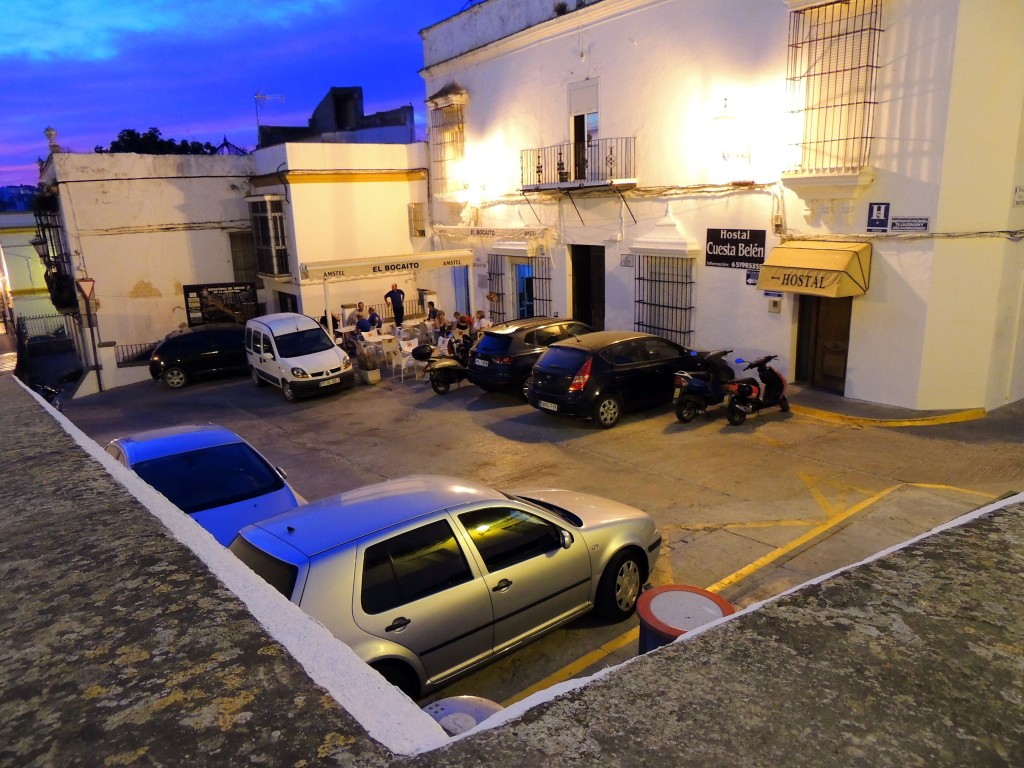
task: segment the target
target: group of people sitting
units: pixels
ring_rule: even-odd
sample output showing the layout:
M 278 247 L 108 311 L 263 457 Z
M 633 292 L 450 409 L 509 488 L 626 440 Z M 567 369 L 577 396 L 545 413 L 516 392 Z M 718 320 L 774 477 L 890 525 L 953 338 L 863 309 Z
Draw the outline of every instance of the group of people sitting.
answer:
M 483 310 L 477 310 L 474 316 L 454 311 L 452 320 L 448 318 L 443 310 L 437 309 L 432 301 L 428 303 L 427 319 L 437 338 L 452 336 L 456 331 L 469 332 L 475 336 L 493 324 Z

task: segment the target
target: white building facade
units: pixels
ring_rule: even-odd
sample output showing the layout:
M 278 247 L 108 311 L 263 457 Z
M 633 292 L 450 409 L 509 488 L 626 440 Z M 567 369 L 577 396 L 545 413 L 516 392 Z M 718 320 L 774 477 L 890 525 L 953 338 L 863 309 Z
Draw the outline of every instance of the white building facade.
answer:
M 423 31 L 430 131 L 432 219 L 436 248 L 473 250 L 468 302 L 488 308 L 496 321 L 531 314 L 571 314 L 598 327 L 647 330 L 698 348 L 728 348 L 745 357 L 777 353 L 786 377 L 856 399 L 918 409 L 994 408 L 1024 397 L 1024 75 L 1019 59 L 1024 5 L 1016 0 L 607 0 L 554 4 L 544 0 L 488 0 Z

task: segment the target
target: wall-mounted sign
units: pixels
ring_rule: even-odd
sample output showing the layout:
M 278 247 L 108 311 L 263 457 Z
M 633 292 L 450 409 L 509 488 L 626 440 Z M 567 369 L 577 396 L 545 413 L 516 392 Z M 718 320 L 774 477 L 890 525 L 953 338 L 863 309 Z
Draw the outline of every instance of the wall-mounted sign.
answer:
M 242 323 L 256 316 L 258 309 L 255 284 L 251 282 L 231 283 L 201 284 L 182 286 L 187 310 L 187 322 L 190 327 L 216 322 L 229 322 Z
M 734 229 L 707 229 L 707 243 L 705 253 L 707 266 L 712 266 L 743 269 L 757 269 L 764 261 L 766 253 L 766 230 Z
M 896 217 L 892 217 L 890 230 L 893 232 L 927 232 L 929 229 L 929 217 Z
M 868 216 L 866 230 L 869 232 L 887 232 L 889 228 L 890 203 L 886 202 L 884 203 L 870 203 L 868 209 Z
M 1016 185 L 1014 191 L 1013 207 L 1024 207 L 1024 185 Z
M 756 285 L 760 274 L 760 269 L 748 269 L 746 273 L 746 285 Z

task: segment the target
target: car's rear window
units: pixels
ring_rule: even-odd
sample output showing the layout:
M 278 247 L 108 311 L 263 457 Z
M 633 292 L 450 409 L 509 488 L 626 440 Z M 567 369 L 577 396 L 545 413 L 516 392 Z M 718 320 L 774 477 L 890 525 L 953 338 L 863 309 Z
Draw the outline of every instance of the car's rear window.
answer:
M 186 513 L 194 513 L 271 493 L 285 487 L 279 474 L 246 443 L 232 443 L 138 462 L 131 467 L 138 475 Z
M 589 357 L 589 353 L 584 350 L 568 347 L 550 346 L 538 361 L 538 365 L 542 370 L 575 373 Z
M 476 351 L 479 354 L 495 355 L 507 353 L 511 346 L 513 338 L 511 334 L 488 333 L 486 331 L 483 337 L 477 344 Z
M 294 590 L 298 572 L 298 568 L 294 565 L 278 559 L 255 546 L 240 535 L 235 537 L 228 549 L 254 572 L 287 598 L 291 599 Z

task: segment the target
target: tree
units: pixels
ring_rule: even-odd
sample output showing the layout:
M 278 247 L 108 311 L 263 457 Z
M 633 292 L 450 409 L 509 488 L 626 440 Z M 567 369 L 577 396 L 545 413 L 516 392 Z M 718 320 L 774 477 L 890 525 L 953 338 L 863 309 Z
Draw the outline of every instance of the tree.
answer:
M 97 153 L 130 153 L 164 155 L 170 154 L 187 155 L 211 155 L 216 153 L 217 148 L 208 142 L 188 141 L 184 140 L 177 142 L 173 139 L 165 139 L 161 137 L 161 132 L 158 128 L 152 127 L 146 132 L 140 134 L 137 130 L 131 129 L 122 130 L 108 148 L 97 145 L 94 150 Z

